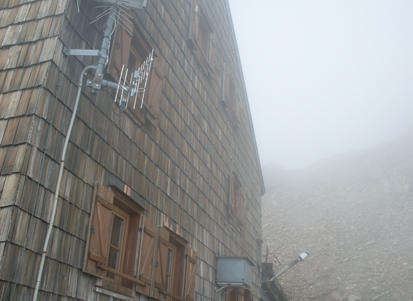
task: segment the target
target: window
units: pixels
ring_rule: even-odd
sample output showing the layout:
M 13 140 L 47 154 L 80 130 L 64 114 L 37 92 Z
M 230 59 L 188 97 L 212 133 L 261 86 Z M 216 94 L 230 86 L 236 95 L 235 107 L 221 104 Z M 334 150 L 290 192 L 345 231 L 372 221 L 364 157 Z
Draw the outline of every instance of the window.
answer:
M 211 75 L 214 73 L 216 57 L 215 58 L 216 46 L 216 40 L 210 24 L 208 21 L 206 16 L 201 9 L 199 5 L 195 5 L 193 9 L 190 21 L 189 36 L 189 45 L 192 49 L 198 61 L 202 67 L 207 73 Z
M 227 68 L 224 64 L 223 73 L 222 96 L 222 100 L 226 111 L 233 125 L 237 127 L 241 124 L 241 94 L 238 89 L 231 74 Z
M 246 289 L 240 288 L 236 288 L 234 289 L 227 289 L 231 291 L 229 291 L 226 296 L 227 296 L 226 301 L 249 301 L 250 299 L 250 291 Z
M 112 43 L 111 50 L 107 72 L 113 77 L 114 81 L 118 82 L 123 66 L 124 68 L 124 74 L 128 68 L 128 75 L 127 84 L 130 84 L 130 75 L 142 65 L 152 51 L 152 48 L 137 28 L 133 28 L 133 32 L 132 36 L 122 25 L 117 25 Z M 153 126 L 157 126 L 160 112 L 160 100 L 162 96 L 162 85 L 164 77 L 159 58 L 155 58 L 153 62 L 150 74 L 148 80 L 142 108 L 141 109 L 142 99 L 142 93 L 139 94 L 135 106 L 135 99 L 130 98 L 127 110 L 138 120 L 142 123 L 150 122 Z
M 162 300 L 173 300 L 171 301 L 183 300 L 194 301 L 194 294 L 196 259 L 196 252 L 187 246 L 188 243 L 178 235 L 166 228 L 162 227 L 159 232 L 159 247 L 157 257 L 157 261 L 155 283 L 155 297 Z
M 158 290 L 158 294 L 156 297 L 167 300 L 174 300 L 173 296 L 183 297 L 184 281 L 185 256 L 186 242 L 178 240 L 178 237 L 166 229 L 162 228 L 160 232 L 160 237 L 158 257 L 158 261 L 161 264 L 157 267 L 156 286 Z
M 98 185 L 95 189 L 94 201 L 92 207 L 92 214 L 91 225 L 89 230 L 84 265 L 84 271 L 97 277 L 103 280 L 103 286 L 119 292 L 131 295 L 134 283 L 143 284 L 143 282 L 134 278 L 134 269 L 136 258 L 139 225 L 143 209 L 127 196 L 115 188 L 109 189 Z
M 230 191 L 230 215 L 232 222 L 235 227 L 240 228 L 245 225 L 245 221 L 246 199 L 245 192 L 242 187 L 238 179 L 234 173 L 231 174 Z
M 100 278 L 98 285 L 106 289 L 129 296 L 133 296 L 133 291 L 162 300 L 180 301 L 184 300 L 193 301 L 195 292 L 196 252 L 189 247 L 188 242 L 177 233 L 165 227 L 157 226 L 155 222 L 143 215 L 144 210 L 133 200 L 115 187 L 109 189 L 102 186 L 96 186 L 92 209 L 92 216 L 86 249 L 83 271 Z M 165 216 L 164 222 L 169 219 Z M 175 224 L 175 229 L 180 226 Z

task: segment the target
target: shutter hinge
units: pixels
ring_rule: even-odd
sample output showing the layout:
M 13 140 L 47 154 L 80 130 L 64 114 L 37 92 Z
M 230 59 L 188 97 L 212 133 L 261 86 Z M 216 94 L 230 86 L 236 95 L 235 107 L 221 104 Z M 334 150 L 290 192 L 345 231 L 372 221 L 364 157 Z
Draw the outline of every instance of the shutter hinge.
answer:
M 156 265 L 154 266 L 159 267 L 159 263 L 156 259 L 155 264 Z M 154 263 L 152 258 L 151 263 L 152 265 Z
M 102 264 L 100 263 L 96 263 L 96 272 L 97 272 L 100 270 L 98 269 L 102 267 Z
M 93 234 L 96 233 L 96 227 L 92 225 L 91 228 Z

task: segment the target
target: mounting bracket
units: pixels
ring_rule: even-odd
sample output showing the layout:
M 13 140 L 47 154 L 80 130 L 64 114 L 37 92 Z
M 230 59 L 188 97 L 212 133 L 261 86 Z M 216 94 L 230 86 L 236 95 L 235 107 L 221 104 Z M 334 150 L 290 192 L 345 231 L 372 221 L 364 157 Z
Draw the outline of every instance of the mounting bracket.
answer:
M 65 48 L 64 46 L 63 51 L 66 55 L 81 56 L 91 56 L 102 57 L 106 59 L 107 56 L 102 53 L 102 52 L 98 50 L 84 49 L 68 49 L 66 46 Z

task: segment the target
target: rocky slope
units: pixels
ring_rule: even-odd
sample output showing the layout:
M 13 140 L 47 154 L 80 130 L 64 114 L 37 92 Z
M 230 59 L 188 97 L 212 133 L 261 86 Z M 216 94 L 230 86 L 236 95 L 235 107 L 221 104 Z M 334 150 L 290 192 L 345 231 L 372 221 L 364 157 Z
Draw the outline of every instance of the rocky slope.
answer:
M 349 153 L 319 162 L 304 170 L 291 172 L 286 172 L 276 166 L 263 167 L 267 190 L 262 202 L 264 243 L 268 245 L 268 261 L 275 263 L 275 270 L 280 269 L 306 250 L 310 253 L 309 257 L 282 275 L 279 279 L 290 300 L 413 300 L 413 132 L 392 142 L 373 149 Z

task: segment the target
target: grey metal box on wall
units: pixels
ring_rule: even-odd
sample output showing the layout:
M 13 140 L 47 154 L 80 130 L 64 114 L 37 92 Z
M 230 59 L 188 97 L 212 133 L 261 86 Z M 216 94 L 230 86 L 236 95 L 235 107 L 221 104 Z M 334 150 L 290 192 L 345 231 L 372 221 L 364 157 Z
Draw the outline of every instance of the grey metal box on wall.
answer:
M 227 285 L 237 287 L 242 287 L 246 288 L 251 286 L 252 282 L 252 268 L 254 265 L 248 258 L 238 257 L 217 257 L 217 273 L 216 277 L 217 285 L 222 286 Z

